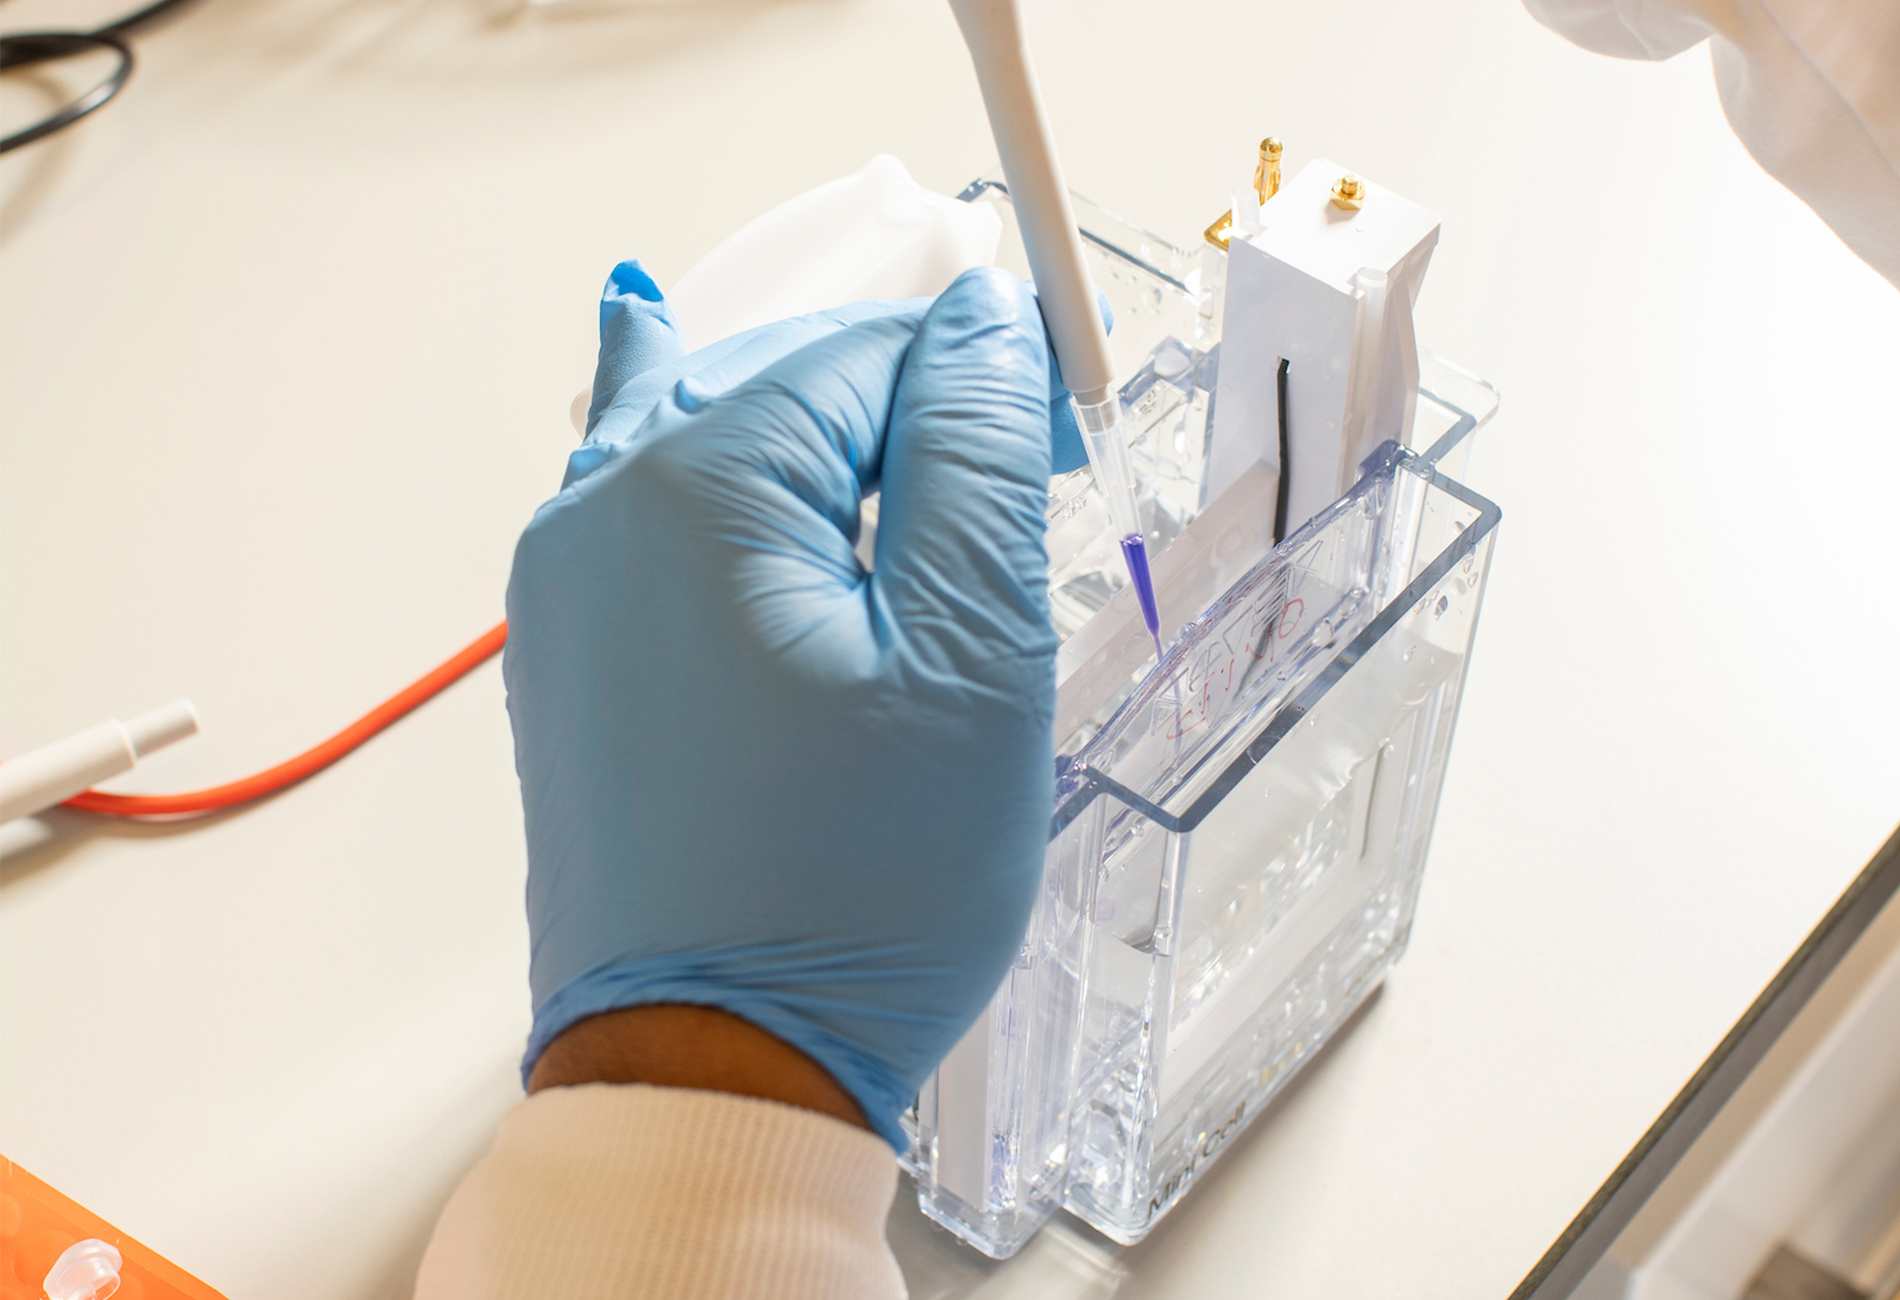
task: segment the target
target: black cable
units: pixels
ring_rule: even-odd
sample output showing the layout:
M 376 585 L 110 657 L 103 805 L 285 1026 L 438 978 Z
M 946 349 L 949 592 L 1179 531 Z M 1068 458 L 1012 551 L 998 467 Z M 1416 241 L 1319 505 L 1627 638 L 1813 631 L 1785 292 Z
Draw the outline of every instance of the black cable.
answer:
M 154 0 L 154 2 L 92 33 L 96 35 L 125 37 L 145 28 L 170 12 L 190 2 L 190 0 Z
M 108 49 L 117 55 L 117 65 L 101 84 L 42 120 L 15 133 L 0 138 L 0 153 L 5 153 L 60 131 L 100 108 L 118 94 L 129 79 L 136 62 L 127 38 L 190 0 L 158 0 L 91 32 L 63 31 L 17 33 L 0 36 L 0 73 L 84 53 Z
M 0 138 L 0 153 L 5 153 L 65 129 L 111 100 L 129 79 L 135 62 L 130 46 L 119 36 L 69 32 L 18 33 L 0 38 L 0 72 L 93 50 L 106 49 L 117 52 L 119 62 L 110 76 L 92 90 L 29 127 Z

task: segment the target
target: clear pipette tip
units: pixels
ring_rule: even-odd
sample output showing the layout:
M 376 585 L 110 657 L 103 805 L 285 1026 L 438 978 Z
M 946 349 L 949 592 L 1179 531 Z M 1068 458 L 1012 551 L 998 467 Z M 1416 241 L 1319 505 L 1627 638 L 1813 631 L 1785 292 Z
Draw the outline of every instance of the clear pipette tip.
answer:
M 1156 647 L 1158 663 L 1161 656 L 1157 602 L 1140 522 L 1126 440 L 1121 427 L 1119 397 L 1107 392 L 1100 400 L 1086 403 L 1077 398 L 1075 406 L 1078 422 L 1097 487 L 1102 494 L 1127 567 L 1143 620 Z
M 1120 544 L 1144 623 L 1155 645 L 1158 664 L 1162 656 L 1162 646 L 1159 636 L 1159 620 L 1157 603 L 1143 536 L 1136 533 L 1121 539 Z

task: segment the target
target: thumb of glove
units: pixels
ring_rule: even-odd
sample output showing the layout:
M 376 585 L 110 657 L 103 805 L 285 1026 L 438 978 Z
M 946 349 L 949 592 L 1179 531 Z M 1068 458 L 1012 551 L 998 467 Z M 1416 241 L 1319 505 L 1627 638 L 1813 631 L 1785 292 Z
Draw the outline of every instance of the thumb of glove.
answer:
M 603 412 L 626 383 L 641 374 L 680 359 L 685 353 L 678 327 L 659 287 L 638 259 L 618 263 L 611 273 L 600 302 L 600 349 L 585 430 L 591 434 Z

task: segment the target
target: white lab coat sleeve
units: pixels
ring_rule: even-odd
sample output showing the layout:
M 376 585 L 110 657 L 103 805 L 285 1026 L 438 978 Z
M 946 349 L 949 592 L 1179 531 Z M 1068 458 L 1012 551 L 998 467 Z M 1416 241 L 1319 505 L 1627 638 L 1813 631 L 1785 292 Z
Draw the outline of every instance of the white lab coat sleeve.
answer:
M 1664 59 L 1710 38 L 1717 89 L 1726 114 L 1746 148 L 1764 168 L 1810 206 L 1855 253 L 1900 287 L 1900 0 L 1525 0 L 1533 17 L 1583 47 L 1621 58 Z
M 545 1089 L 515 1106 L 504 1118 L 492 1149 L 464 1178 L 441 1215 L 418 1272 L 415 1300 L 754 1300 L 903 1300 L 905 1285 L 885 1239 L 885 1223 L 896 1185 L 896 1160 L 881 1138 L 835 1119 L 780 1103 L 713 1092 L 642 1085 L 590 1085 Z

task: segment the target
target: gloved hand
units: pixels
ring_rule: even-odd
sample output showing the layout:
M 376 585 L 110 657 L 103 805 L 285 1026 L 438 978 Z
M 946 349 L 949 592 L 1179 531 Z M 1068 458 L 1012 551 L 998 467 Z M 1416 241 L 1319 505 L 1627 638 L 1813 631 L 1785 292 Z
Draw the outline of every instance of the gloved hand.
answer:
M 705 347 L 686 358 L 678 330 L 657 284 L 637 259 L 616 265 L 603 292 L 599 313 L 601 344 L 583 446 L 573 454 L 564 487 L 602 462 L 613 451 L 624 446 L 669 388 L 681 378 L 718 365 L 735 352 L 756 347 L 754 340 L 768 334 L 773 341 L 755 356 L 780 355 L 821 334 L 856 321 L 925 305 L 931 300 L 865 302 L 748 331 Z M 1050 364 L 1051 474 L 1070 473 L 1088 463 L 1070 397 L 1052 355 Z M 1111 334 L 1115 316 L 1106 297 L 1098 293 L 1098 305 Z
M 1031 291 L 1000 270 L 970 271 L 937 300 L 877 303 L 780 322 L 683 358 L 658 291 L 635 263 L 622 265 L 603 304 L 603 351 L 588 441 L 571 459 L 567 485 L 537 513 L 518 546 L 508 597 L 510 633 L 504 667 L 526 813 L 534 1020 L 523 1075 L 554 1036 L 590 1014 L 653 1002 L 722 1007 L 792 1044 L 824 1066 L 892 1146 L 903 1145 L 898 1118 L 930 1071 L 985 1006 L 1018 949 L 1039 881 L 1053 797 L 1054 635 L 1049 624 L 1043 515 L 1051 466 L 1053 365 Z M 853 556 L 861 496 L 883 491 L 874 572 Z

